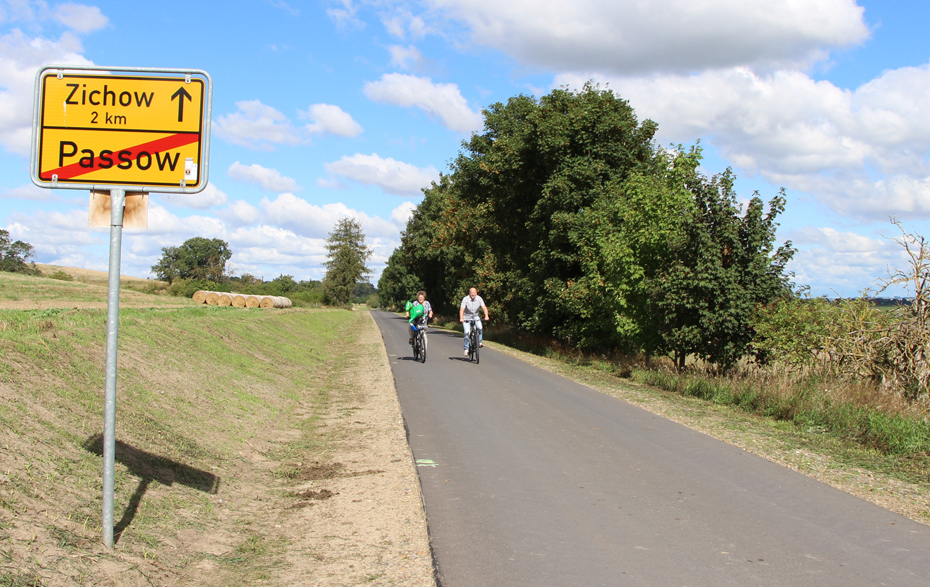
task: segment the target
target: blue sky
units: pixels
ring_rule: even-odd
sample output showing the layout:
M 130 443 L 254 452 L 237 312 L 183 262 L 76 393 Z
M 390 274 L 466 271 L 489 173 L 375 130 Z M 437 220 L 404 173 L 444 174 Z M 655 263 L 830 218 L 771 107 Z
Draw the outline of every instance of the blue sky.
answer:
M 164 248 L 197 236 L 225 239 L 232 249 L 231 270 L 271 279 L 285 273 L 299 280 L 322 278 L 326 235 L 342 215 L 359 218 L 374 252 L 370 265 L 376 281 L 424 187 L 444 171 L 472 132 L 481 130 L 481 108 L 522 93 L 539 97 L 558 87 L 597 81 L 631 102 L 640 118 L 659 122 L 659 145 L 702 142 L 708 175 L 733 166 L 740 195 L 771 198 L 784 186 L 788 200 L 778 236 L 799 248 L 790 268 L 814 294 L 854 295 L 907 262 L 888 218 L 899 219 L 908 232 L 930 235 L 930 39 L 923 29 L 930 20 L 930 6 L 918 1 L 748 0 L 510 0 L 338 1 L 106 2 L 88 4 L 0 0 L 0 227 L 35 247 L 37 262 L 107 270 L 109 232 L 87 227 L 88 192 L 37 188 L 28 177 L 35 72 L 47 64 L 201 69 L 213 78 L 210 185 L 198 195 L 152 194 L 148 229 L 124 231 L 122 273 L 146 278 Z

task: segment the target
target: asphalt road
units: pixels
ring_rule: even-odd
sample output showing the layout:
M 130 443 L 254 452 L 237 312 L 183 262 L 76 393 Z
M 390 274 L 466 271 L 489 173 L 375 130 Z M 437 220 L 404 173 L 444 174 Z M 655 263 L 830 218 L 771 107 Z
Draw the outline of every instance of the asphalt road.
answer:
M 433 551 L 443 587 L 648 585 L 663 586 L 930 586 L 930 528 L 673 422 L 485 347 L 478 366 L 463 359 L 461 336 L 430 330 L 427 363 L 413 362 L 404 319 L 386 312 L 373 312 L 385 342 L 422 487 Z

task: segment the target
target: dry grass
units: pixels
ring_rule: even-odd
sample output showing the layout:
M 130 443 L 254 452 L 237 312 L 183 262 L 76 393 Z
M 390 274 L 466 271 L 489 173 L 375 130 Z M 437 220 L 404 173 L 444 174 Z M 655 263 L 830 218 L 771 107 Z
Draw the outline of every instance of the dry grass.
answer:
M 42 265 L 43 276 L 37 276 L 0 272 L 0 309 L 39 310 L 58 308 L 101 309 L 106 308 L 108 292 L 107 274 L 97 271 Z M 193 305 L 193 300 L 165 295 L 164 282 L 121 276 L 120 307 L 179 307 Z M 73 276 L 74 281 L 64 281 L 47 277 L 59 271 Z

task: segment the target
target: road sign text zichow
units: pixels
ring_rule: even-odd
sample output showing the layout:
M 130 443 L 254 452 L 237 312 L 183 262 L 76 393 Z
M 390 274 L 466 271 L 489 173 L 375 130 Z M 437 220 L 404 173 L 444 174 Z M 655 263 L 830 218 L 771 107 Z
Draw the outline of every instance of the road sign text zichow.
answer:
M 211 89 L 209 75 L 199 70 L 160 70 L 136 68 L 115 69 L 60 66 L 44 68 L 37 73 L 33 144 L 32 181 L 41 187 L 93 189 L 121 188 L 134 191 L 179 192 L 200 192 L 207 183 Z

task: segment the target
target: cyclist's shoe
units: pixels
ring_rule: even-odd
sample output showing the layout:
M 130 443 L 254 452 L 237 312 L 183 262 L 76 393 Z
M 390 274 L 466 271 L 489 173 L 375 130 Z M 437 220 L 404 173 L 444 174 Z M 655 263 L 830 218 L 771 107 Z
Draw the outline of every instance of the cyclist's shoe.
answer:
M 483 343 L 479 343 L 479 348 L 483 348 Z
M 413 336 L 410 336 L 408 342 L 411 346 L 413 343 Z
M 464 351 L 464 356 L 467 357 L 471 356 L 470 355 L 469 351 L 467 350 Z

